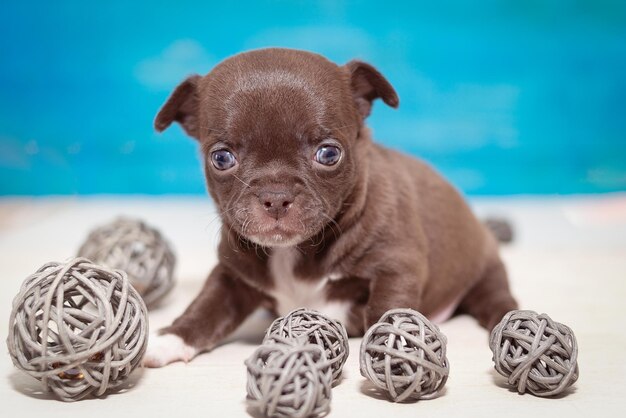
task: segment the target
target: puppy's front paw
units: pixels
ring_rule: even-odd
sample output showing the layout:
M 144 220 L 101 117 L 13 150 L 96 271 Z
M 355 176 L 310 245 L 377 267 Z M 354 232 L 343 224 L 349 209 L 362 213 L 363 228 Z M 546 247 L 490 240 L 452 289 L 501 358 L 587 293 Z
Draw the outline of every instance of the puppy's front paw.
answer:
M 188 345 L 179 337 L 173 334 L 158 335 L 154 334 L 149 337 L 147 350 L 143 359 L 143 366 L 153 368 L 162 367 L 170 363 L 178 361 L 188 362 L 198 353 L 195 348 Z

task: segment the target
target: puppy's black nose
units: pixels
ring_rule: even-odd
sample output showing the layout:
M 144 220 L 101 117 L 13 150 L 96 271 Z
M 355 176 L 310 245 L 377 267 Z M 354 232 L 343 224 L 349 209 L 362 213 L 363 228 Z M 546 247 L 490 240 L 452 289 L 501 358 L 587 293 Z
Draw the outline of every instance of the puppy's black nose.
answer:
M 294 200 L 294 194 L 286 191 L 263 191 L 258 194 L 260 203 L 270 215 L 277 219 L 284 217 Z

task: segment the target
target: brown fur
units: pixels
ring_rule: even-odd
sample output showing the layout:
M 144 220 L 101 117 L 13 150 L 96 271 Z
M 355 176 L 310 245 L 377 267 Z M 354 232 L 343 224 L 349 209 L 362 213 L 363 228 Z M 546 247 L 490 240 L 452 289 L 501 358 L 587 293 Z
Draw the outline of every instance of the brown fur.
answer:
M 475 217 L 457 191 L 424 162 L 373 143 L 364 122 L 377 98 L 396 108 L 400 101 L 386 79 L 370 65 L 355 60 L 342 67 L 334 64 L 319 55 L 287 49 L 268 49 L 244 53 L 226 60 L 204 77 L 191 76 L 176 89 L 156 118 L 155 126 L 160 132 L 175 121 L 201 143 L 209 192 L 221 213 L 223 224 L 218 263 L 198 296 L 180 317 L 162 333 L 173 333 L 200 350 L 210 349 L 240 324 L 258 306 L 274 307 L 275 300 L 267 293 L 274 283 L 267 264 L 274 246 L 253 243 L 266 238 L 268 225 L 275 225 L 284 239 L 298 239 L 299 258 L 294 270 L 297 280 L 314 280 L 339 272 L 344 278 L 326 285 L 327 298 L 354 302 L 347 325 L 350 335 L 360 335 L 389 308 L 412 307 L 428 316 L 459 300 L 459 309 L 476 317 L 489 330 L 506 312 L 518 306 L 509 291 L 505 269 L 500 260 L 495 240 Z M 318 167 L 309 159 L 320 142 L 331 137 L 343 150 L 342 160 L 334 167 Z M 290 197 L 287 211 L 277 220 L 266 215 L 258 197 L 263 193 Z M 237 156 L 238 166 L 220 173 L 211 166 L 210 153 L 226 146 Z

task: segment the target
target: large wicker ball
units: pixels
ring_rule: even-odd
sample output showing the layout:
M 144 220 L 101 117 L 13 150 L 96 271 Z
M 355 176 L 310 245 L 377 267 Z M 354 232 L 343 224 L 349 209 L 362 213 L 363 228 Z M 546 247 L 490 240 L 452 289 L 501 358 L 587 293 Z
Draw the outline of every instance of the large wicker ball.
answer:
M 276 336 L 280 336 L 288 338 L 300 338 L 309 343 L 319 345 L 324 349 L 325 355 L 331 366 L 333 381 L 336 381 L 340 376 L 344 365 L 347 359 L 349 352 L 348 336 L 345 328 L 342 324 L 316 311 L 302 308 L 293 311 L 283 317 L 277 318 L 266 331 L 265 342 Z
M 270 342 L 266 342 L 257 349 L 245 363 L 247 367 L 247 396 L 250 406 L 260 411 L 266 417 L 320 417 L 326 415 L 330 409 L 332 376 L 330 364 L 325 357 L 324 350 L 318 345 L 306 343 L 302 340 L 292 339 L 276 336 Z
M 78 400 L 92 394 L 100 395 L 124 382 L 140 362 L 146 349 L 148 329 L 146 306 L 140 296 L 130 284 L 124 272 L 103 267 L 82 258 L 77 258 L 63 263 L 48 263 L 26 279 L 13 301 L 7 344 L 10 355 L 15 366 L 42 382 L 44 387 L 64 401 Z
M 360 350 L 360 373 L 377 386 L 387 392 L 393 401 L 400 402 L 409 399 L 430 399 L 436 397 L 445 385 L 449 374 L 449 365 L 446 355 L 446 337 L 440 332 L 439 328 L 418 312 L 411 309 L 392 309 L 385 313 L 378 322 L 370 327 L 363 338 Z
M 140 220 L 121 217 L 114 221 L 93 230 L 79 249 L 78 255 L 89 259 L 96 263 L 126 272 L 132 284 L 142 296 L 148 308 L 170 291 L 174 284 L 174 278 L 173 273 L 176 261 L 175 256 L 169 244 L 156 229 L 149 226 Z
M 492 331 L 490 338 L 490 347 L 493 353 L 493 358 L 497 372 L 508 378 L 508 383 L 523 394 L 527 391 L 536 396 L 547 397 L 560 394 L 574 383 L 578 378 L 579 374 L 577 360 L 578 350 L 576 338 L 572 330 L 567 326 L 552 320 L 548 315 L 526 310 L 515 310 L 506 314 L 501 321 Z

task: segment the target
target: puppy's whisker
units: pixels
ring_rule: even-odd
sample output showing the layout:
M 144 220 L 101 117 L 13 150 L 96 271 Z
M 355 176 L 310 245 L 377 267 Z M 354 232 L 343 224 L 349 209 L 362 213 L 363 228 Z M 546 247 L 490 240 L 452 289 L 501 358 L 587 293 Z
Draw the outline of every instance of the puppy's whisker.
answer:
M 306 235 L 307 229 L 307 228 L 302 219 L 298 219 L 298 220 L 302 226 L 303 231 L 303 235 Z
M 335 240 L 339 238 L 337 237 L 342 234 L 342 230 L 339 224 L 332 218 L 322 211 L 319 213 L 325 218 L 331 222 L 327 225 L 329 225 L 335 236 Z M 334 229 L 337 228 L 337 230 Z
M 325 228 L 323 228 L 321 232 L 321 237 L 319 243 L 316 245 L 319 247 L 319 251 L 320 251 L 324 248 L 323 244 L 325 243 Z
M 214 216 L 213 217 L 206 226 L 206 230 L 207 229 L 217 220 L 221 220 L 223 215 L 235 208 L 232 208 L 219 213 Z
M 233 173 L 232 175 L 239 181 L 243 184 L 249 188 L 252 187 L 247 183 L 245 182 L 236 175 Z
M 311 247 L 315 248 L 319 247 L 316 253 L 319 253 L 324 247 L 325 238 L 325 232 L 323 227 L 318 233 L 310 238 L 311 243 Z M 319 236 L 319 240 L 316 243 L 315 238 Z
M 235 252 L 240 252 L 238 246 L 234 247 L 231 241 L 231 237 L 232 233 L 233 225 L 231 222 L 229 225 L 229 229 L 227 235 L 227 241 L 229 245 L 230 248 Z
M 219 239 L 218 239 L 222 232 L 223 225 L 219 225 L 221 226 L 215 231 L 213 238 L 213 248 L 216 252 L 218 250 L 219 246 Z
M 341 234 L 342 230 L 340 226 L 335 219 L 330 216 L 322 209 L 320 211 L 321 215 L 328 219 L 331 223 L 332 224 L 336 226 L 338 230 L 338 233 Z M 332 207 L 326 199 L 322 196 L 321 197 L 325 207 L 327 208 Z
M 228 207 L 234 208 L 244 196 L 244 194 L 242 190 L 237 196 L 233 196 L 226 205 Z M 242 183 L 248 187 L 250 186 L 243 182 Z M 237 178 L 240 182 L 242 180 L 237 177 Z
M 255 242 L 253 242 L 255 252 L 255 256 L 256 254 L 257 258 L 260 258 L 258 251 L 258 249 L 259 245 Z
M 213 217 L 207 226 L 210 226 L 214 221 L 222 218 L 223 216 L 224 215 L 231 211 L 236 209 L 236 207 L 232 206 L 230 206 L 230 207 L 222 211 L 218 211 L 218 213 L 213 216 Z
M 249 235 L 248 234 L 247 229 L 250 224 L 252 222 L 252 218 L 251 220 L 250 216 L 246 210 L 246 217 L 243 222 L 242 227 L 242 234 L 245 236 Z

